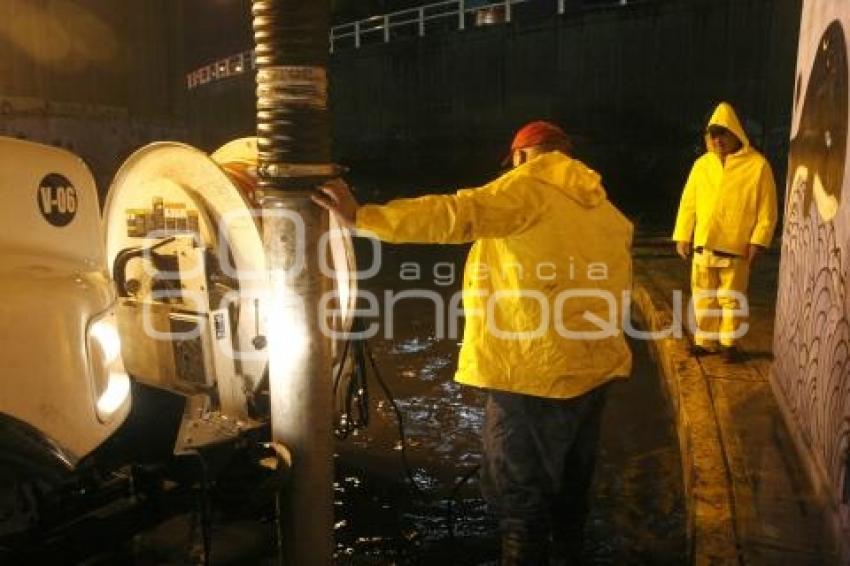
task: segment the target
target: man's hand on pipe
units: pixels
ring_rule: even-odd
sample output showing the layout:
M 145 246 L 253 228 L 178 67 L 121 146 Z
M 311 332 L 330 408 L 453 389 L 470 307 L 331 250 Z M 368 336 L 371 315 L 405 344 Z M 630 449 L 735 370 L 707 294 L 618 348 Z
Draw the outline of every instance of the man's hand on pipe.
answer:
M 336 215 L 341 225 L 350 228 L 354 227 L 359 206 L 353 195 L 352 191 L 344 180 L 340 178 L 336 178 L 326 182 L 322 185 L 318 187 L 317 191 L 313 194 L 312 199 L 315 203 Z

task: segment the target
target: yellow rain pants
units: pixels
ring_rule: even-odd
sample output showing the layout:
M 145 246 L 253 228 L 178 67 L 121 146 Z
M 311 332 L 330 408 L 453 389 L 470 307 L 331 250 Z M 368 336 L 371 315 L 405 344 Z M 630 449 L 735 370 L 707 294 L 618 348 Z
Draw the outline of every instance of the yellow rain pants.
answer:
M 746 296 L 750 265 L 746 258 L 718 256 L 709 250 L 694 253 L 691 284 L 695 319 L 694 338 L 695 344 L 711 350 L 715 349 L 719 341 L 721 346 L 730 347 L 747 331 L 749 307 Z

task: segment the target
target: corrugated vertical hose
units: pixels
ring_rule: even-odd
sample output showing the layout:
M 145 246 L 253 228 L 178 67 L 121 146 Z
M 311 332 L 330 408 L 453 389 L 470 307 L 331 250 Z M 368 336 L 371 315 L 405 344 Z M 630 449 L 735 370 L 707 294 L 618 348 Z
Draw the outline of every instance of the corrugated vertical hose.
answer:
M 322 182 L 336 175 L 331 160 L 326 63 L 328 58 L 329 1 L 253 0 L 252 10 L 256 52 L 257 78 L 258 198 L 263 210 L 263 245 L 267 261 L 272 309 L 268 335 L 270 404 L 272 441 L 291 450 L 291 477 L 277 497 L 277 537 L 279 562 L 286 565 L 331 564 L 333 553 L 333 448 L 331 387 L 321 377 L 330 378 L 330 342 L 320 329 L 318 309 L 324 294 L 330 290 L 330 281 L 317 266 L 317 247 L 328 230 L 327 214 L 312 203 L 309 195 Z
M 253 0 L 252 7 L 257 69 L 257 125 L 259 160 L 258 171 L 260 190 L 310 190 L 336 173 L 331 163 L 330 120 L 328 112 L 328 82 L 327 77 L 329 9 L 326 2 L 294 0 Z
M 259 197 L 267 193 L 294 192 L 308 192 L 324 181 L 337 175 L 340 169 L 331 163 L 330 122 L 328 111 L 328 83 L 327 76 L 329 11 L 327 2 L 295 0 L 253 0 L 252 8 L 257 70 L 257 116 Z M 346 388 L 343 413 L 350 422 L 336 422 L 335 433 L 343 439 L 351 430 L 368 425 L 368 397 L 365 374 L 365 359 L 369 361 L 374 374 L 395 411 L 402 447 L 402 457 L 406 475 L 413 489 L 421 496 L 430 499 L 427 494 L 418 484 L 407 461 L 405 432 L 401 411 L 381 376 L 368 344 L 356 343 L 352 348 L 357 354 L 354 378 Z M 476 473 L 477 465 L 465 474 L 450 491 L 449 500 L 456 500 L 458 490 Z M 449 534 L 453 537 L 453 511 L 450 503 L 447 523 Z M 334 397 L 341 386 L 339 373 L 333 377 Z M 351 345 L 346 344 L 346 353 Z

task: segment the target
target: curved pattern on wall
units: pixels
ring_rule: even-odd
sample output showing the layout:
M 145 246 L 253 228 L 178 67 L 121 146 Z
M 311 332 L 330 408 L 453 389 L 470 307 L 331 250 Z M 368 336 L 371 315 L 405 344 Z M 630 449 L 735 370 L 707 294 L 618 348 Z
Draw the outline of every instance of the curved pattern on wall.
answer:
M 775 374 L 806 440 L 814 450 L 837 493 L 842 493 L 844 467 L 850 436 L 850 320 L 848 316 L 848 276 L 846 252 L 838 245 L 834 224 L 821 222 L 814 210 L 804 215 L 804 204 L 807 181 L 803 172 L 799 171 L 788 194 L 782 252 L 783 256 L 779 284 L 775 341 Z
M 836 502 L 843 502 L 850 446 L 850 266 L 850 243 L 846 236 L 849 225 L 845 193 L 848 115 L 848 79 L 847 48 L 842 24 L 835 19 L 822 29 L 801 31 L 801 42 L 815 42 L 807 87 L 802 105 L 795 108 L 795 118 L 799 123 L 791 148 L 779 284 L 774 342 L 774 375 L 801 434 L 831 486 Z M 850 514 L 846 502 L 840 507 L 844 527 L 850 526 Z M 798 65 L 809 65 L 802 57 Z

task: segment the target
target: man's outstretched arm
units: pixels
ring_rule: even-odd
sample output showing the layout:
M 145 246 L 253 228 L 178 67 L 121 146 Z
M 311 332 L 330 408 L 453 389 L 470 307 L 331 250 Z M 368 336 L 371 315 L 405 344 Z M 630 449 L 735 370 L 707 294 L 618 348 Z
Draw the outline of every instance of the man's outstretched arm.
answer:
M 463 243 L 482 238 L 506 237 L 525 230 L 536 217 L 536 207 L 532 198 L 503 181 L 498 180 L 481 188 L 461 190 L 451 195 L 432 195 L 415 198 L 395 200 L 383 205 L 358 205 L 346 183 L 340 179 L 335 179 L 321 186 L 313 199 L 317 204 L 337 214 L 342 224 L 372 233 L 382 240 L 397 243 Z

